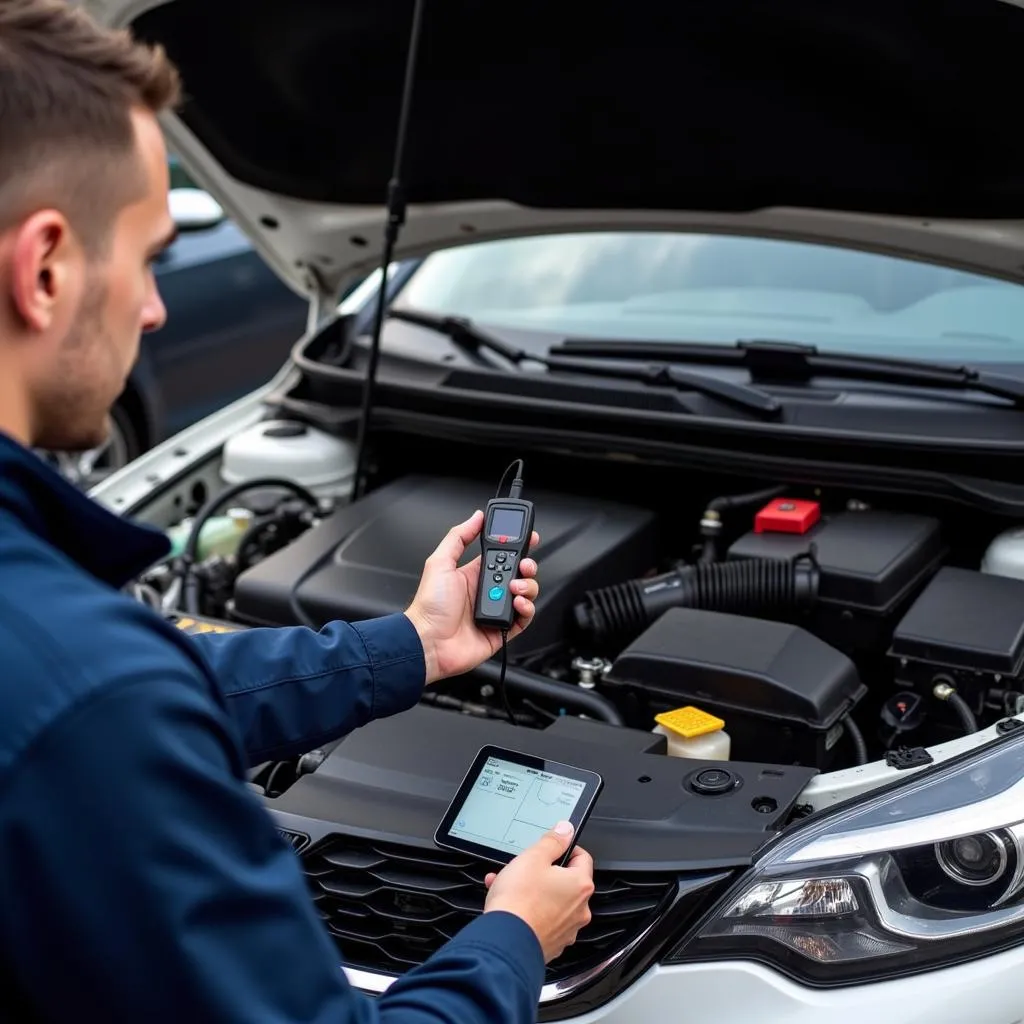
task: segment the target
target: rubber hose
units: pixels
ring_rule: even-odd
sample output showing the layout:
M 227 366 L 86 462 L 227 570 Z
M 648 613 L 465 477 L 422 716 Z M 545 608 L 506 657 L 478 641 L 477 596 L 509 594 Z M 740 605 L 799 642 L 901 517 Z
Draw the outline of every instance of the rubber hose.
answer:
M 201 616 L 200 599 L 200 582 L 190 565 L 185 571 L 182 593 L 185 610 L 189 615 L 196 617 Z
M 247 491 L 259 489 L 285 489 L 310 505 L 315 509 L 319 507 L 318 499 L 308 489 L 293 481 L 283 478 L 266 477 L 248 480 L 230 486 L 221 491 L 200 508 L 193 521 L 182 553 L 183 577 L 183 599 L 186 612 L 194 616 L 200 615 L 200 581 L 192 569 L 197 558 L 200 535 L 205 524 L 218 509 L 233 498 Z
M 953 709 L 962 724 L 966 734 L 972 734 L 978 731 L 977 721 L 970 707 L 956 691 L 954 681 L 949 675 L 939 674 L 932 679 L 932 694 L 939 700 L 949 704 Z
M 221 507 L 233 498 L 247 491 L 261 489 L 282 489 L 288 491 L 315 508 L 319 508 L 319 501 L 308 489 L 293 481 L 283 478 L 266 477 L 253 479 L 229 486 L 211 499 L 198 511 L 193 521 L 182 555 L 190 566 L 197 558 L 198 546 L 202 528 L 213 514 Z
M 707 508 L 710 511 L 720 512 L 769 501 L 781 495 L 786 489 L 780 485 L 776 485 L 771 487 L 747 493 L 718 497 L 709 502 Z
M 716 497 L 709 502 L 701 520 L 701 532 L 705 538 L 700 557 L 701 564 L 715 563 L 718 558 L 717 540 L 722 528 L 721 513 L 734 509 L 767 502 L 783 494 L 785 489 L 781 484 L 757 491 Z
M 577 628 L 592 638 L 605 642 L 627 636 L 635 636 L 667 610 L 676 606 L 750 615 L 766 612 L 778 613 L 811 607 L 817 598 L 818 570 L 812 559 L 782 560 L 744 559 L 730 562 L 692 565 L 657 577 L 633 580 L 588 592 L 574 610 Z
M 520 668 L 509 666 L 506 671 L 505 684 L 508 689 L 533 697 L 551 701 L 561 707 L 565 707 L 613 725 L 621 726 L 625 724 L 618 710 L 613 703 L 601 694 L 566 683 Z M 500 678 L 500 664 L 488 660 L 469 673 L 497 686 Z
M 946 701 L 953 709 L 962 723 L 966 734 L 972 734 L 978 731 L 977 719 L 967 703 L 959 694 L 954 692 L 947 697 Z
M 842 719 L 843 724 L 849 735 L 854 748 L 856 764 L 861 765 L 867 764 L 868 760 L 868 752 L 866 742 L 862 732 L 851 717 L 848 715 Z

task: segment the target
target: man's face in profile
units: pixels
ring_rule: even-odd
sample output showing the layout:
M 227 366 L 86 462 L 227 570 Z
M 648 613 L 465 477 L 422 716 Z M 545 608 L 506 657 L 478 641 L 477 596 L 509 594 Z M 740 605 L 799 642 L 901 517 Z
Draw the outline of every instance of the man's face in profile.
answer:
M 63 329 L 44 346 L 42 357 L 34 362 L 33 397 L 36 447 L 70 451 L 91 449 L 105 443 L 109 430 L 109 411 L 125 384 L 138 355 L 141 333 L 162 327 L 167 314 L 157 291 L 152 262 L 173 238 L 174 226 L 168 207 L 169 182 L 165 147 L 157 120 L 149 113 L 138 111 L 132 113 L 138 159 L 144 171 L 145 191 L 141 198 L 120 209 L 100 254 L 88 253 L 84 246 L 69 245 L 63 280 L 56 285 L 65 292 L 57 298 L 63 309 Z

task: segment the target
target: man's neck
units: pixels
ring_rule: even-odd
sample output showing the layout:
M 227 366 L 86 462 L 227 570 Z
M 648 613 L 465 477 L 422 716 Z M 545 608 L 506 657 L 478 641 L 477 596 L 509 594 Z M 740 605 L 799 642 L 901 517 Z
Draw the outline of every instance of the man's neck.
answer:
M 2 364 L 0 359 L 0 431 L 25 446 L 29 446 L 32 433 L 28 399 L 18 377 Z

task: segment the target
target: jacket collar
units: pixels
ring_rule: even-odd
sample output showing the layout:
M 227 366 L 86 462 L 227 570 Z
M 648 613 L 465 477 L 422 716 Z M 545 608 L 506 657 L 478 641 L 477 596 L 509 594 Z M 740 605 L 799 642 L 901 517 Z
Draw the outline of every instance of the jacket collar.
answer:
M 80 491 L 31 451 L 0 432 L 0 510 L 11 514 L 30 531 L 62 552 L 86 571 L 118 590 L 170 551 L 170 542 L 160 531 L 132 523 L 113 514 Z

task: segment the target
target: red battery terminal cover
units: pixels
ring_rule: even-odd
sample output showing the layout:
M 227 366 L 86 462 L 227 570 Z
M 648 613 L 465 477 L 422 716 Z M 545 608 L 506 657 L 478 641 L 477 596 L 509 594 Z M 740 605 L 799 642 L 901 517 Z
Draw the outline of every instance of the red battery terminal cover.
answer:
M 754 533 L 777 532 L 795 534 L 804 534 L 820 520 L 820 506 L 819 502 L 780 498 L 772 501 L 756 514 L 754 524 Z

